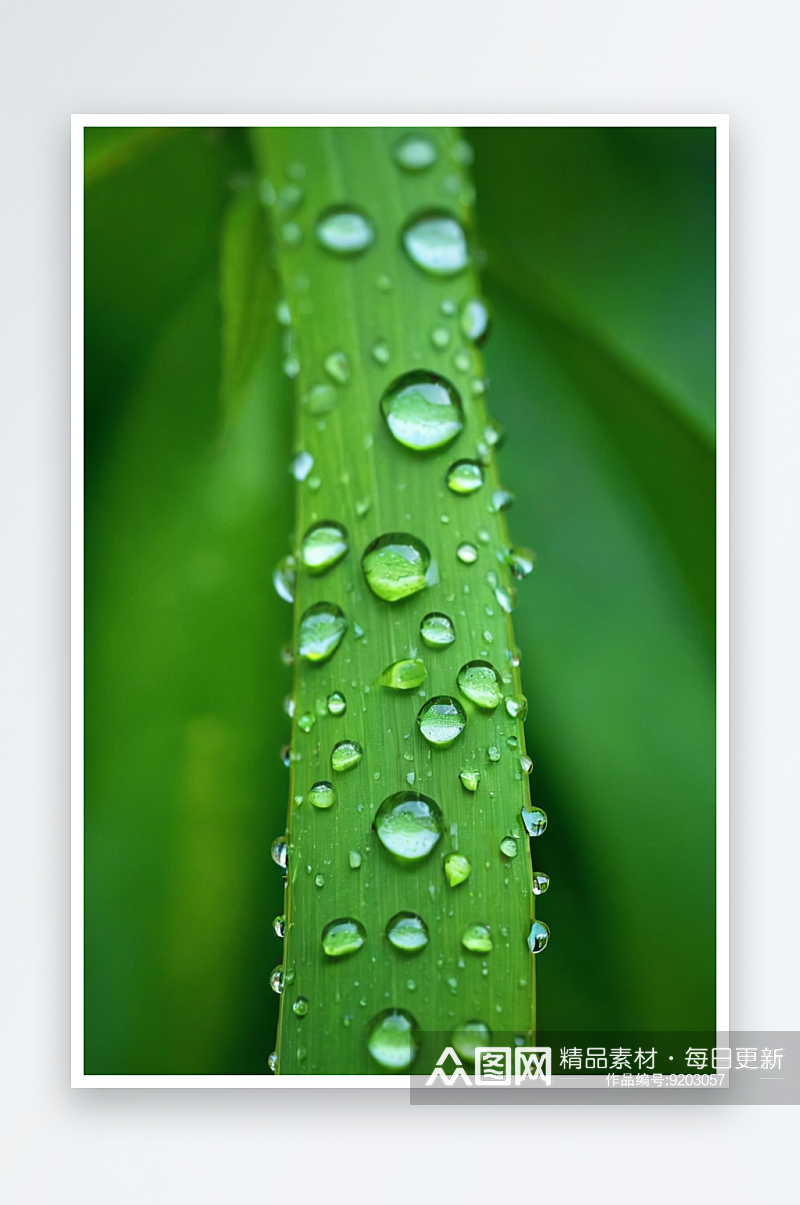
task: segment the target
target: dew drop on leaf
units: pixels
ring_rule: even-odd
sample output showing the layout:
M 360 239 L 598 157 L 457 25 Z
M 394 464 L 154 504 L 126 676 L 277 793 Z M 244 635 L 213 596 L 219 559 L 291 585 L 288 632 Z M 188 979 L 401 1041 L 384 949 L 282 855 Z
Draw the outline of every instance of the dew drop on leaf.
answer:
M 285 915 L 281 914 L 274 918 L 273 923 L 273 929 L 277 937 L 281 938 L 281 939 L 285 937 L 286 927 L 286 919 Z
M 550 881 L 549 875 L 540 871 L 534 871 L 532 881 L 532 890 L 535 895 L 542 895 L 549 889 Z
M 283 993 L 284 987 L 284 971 L 282 965 L 277 965 L 271 973 L 269 982 L 272 990 L 279 995 Z
M 534 920 L 531 926 L 527 941 L 531 953 L 536 954 L 545 949 L 550 937 L 550 931 L 547 925 L 539 920 Z
M 346 384 L 350 378 L 350 364 L 346 353 L 340 350 L 334 350 L 324 359 L 324 368 L 329 377 L 338 384 Z
M 485 710 L 494 710 L 502 700 L 503 694 L 502 680 L 497 670 L 488 661 L 474 660 L 462 666 L 457 675 L 457 683 L 460 690 L 469 700 Z
M 480 1020 L 470 1020 L 451 1033 L 449 1043 L 461 1059 L 468 1063 L 475 1063 L 475 1047 L 489 1045 L 491 1041 L 491 1032 L 488 1026 Z
M 404 228 L 402 235 L 402 244 L 408 256 L 415 265 L 431 275 L 446 277 L 456 275 L 466 268 L 469 258 L 466 236 L 458 220 L 446 210 L 432 209 L 413 215 Z
M 447 378 L 425 370 L 413 370 L 395 379 L 384 392 L 380 404 L 383 417 L 392 435 L 402 445 L 415 451 L 426 452 L 448 445 L 462 432 L 464 423 L 461 397 L 453 384 Z
M 294 458 L 291 464 L 291 473 L 295 480 L 299 482 L 305 481 L 313 467 L 314 459 L 312 455 L 306 451 L 300 451 Z
M 341 524 L 333 521 L 324 521 L 313 524 L 306 532 L 303 538 L 301 550 L 301 561 L 310 573 L 317 575 L 325 573 L 341 561 L 349 550 L 347 531 Z
M 478 788 L 480 780 L 480 771 L 474 770 L 463 770 L 460 774 L 460 780 L 465 788 L 472 793 L 476 792 Z
M 322 932 L 322 944 L 324 953 L 330 958 L 337 958 L 354 953 L 363 947 L 367 938 L 366 930 L 361 922 L 352 918 L 345 917 L 333 920 L 326 924 Z
M 275 839 L 272 843 L 270 851 L 272 859 L 282 870 L 286 869 L 288 861 L 288 845 L 286 836 L 282 836 Z
M 478 555 L 478 551 L 474 544 L 466 541 L 459 544 L 456 550 L 457 559 L 462 563 L 466 565 L 472 565 L 477 561 Z
M 518 851 L 517 844 L 513 837 L 507 836 L 500 841 L 500 850 L 507 858 L 516 858 Z
M 275 589 L 280 598 L 289 603 L 293 603 L 295 597 L 296 583 L 296 564 L 294 556 L 288 555 L 280 559 L 274 568 L 272 578 Z
M 410 953 L 422 950 L 429 943 L 429 932 L 425 921 L 419 916 L 413 912 L 405 911 L 398 913 L 389 920 L 386 929 L 386 936 L 393 947 L 404 952 Z
M 427 671 L 423 662 L 418 659 L 407 659 L 398 661 L 387 667 L 381 674 L 378 679 L 379 684 L 395 690 L 408 690 L 415 689 L 423 683 L 427 676 Z
M 466 881 L 471 873 L 471 864 L 465 855 L 453 852 L 446 855 L 443 861 L 443 869 L 449 885 L 455 887 Z
M 427 584 L 426 577 L 430 564 L 430 554 L 426 545 L 416 537 L 408 533 L 389 533 L 378 538 L 369 545 L 362 557 L 362 567 L 369 586 L 379 598 L 392 602 L 398 601 L 424 589 Z
M 504 702 L 506 712 L 511 718 L 519 720 L 520 722 L 524 721 L 527 715 L 528 706 L 527 699 L 521 695 L 511 695 L 506 697 Z
M 374 825 L 376 833 L 384 848 L 399 861 L 405 863 L 417 863 L 429 855 L 442 836 L 444 829 L 444 820 L 438 804 L 426 795 L 411 791 L 402 791 L 391 795 L 385 799 L 376 813 Z
M 317 221 L 316 230 L 317 242 L 327 251 L 340 257 L 352 257 L 362 252 L 370 246 L 374 240 L 374 226 L 365 213 L 353 206 L 347 205 L 332 206 L 323 212 Z
M 370 1023 L 367 1036 L 367 1048 L 372 1058 L 385 1070 L 392 1072 L 404 1071 L 411 1066 L 419 1051 L 420 1045 L 417 1022 L 411 1014 L 405 1010 L 397 1008 L 389 1008 L 378 1014 Z
M 321 602 L 310 606 L 301 618 L 298 634 L 298 656 L 315 664 L 328 660 L 339 646 L 347 630 L 347 621 L 341 609 L 335 603 Z
M 487 953 L 491 951 L 493 946 L 489 925 L 478 923 L 471 923 L 465 930 L 462 936 L 462 944 L 467 950 L 477 953 Z
M 533 571 L 536 561 L 535 554 L 529 549 L 522 547 L 505 548 L 504 559 L 514 577 L 520 580 L 527 578 Z
M 327 709 L 330 714 L 335 716 L 339 716 L 345 713 L 347 704 L 344 695 L 338 691 L 334 691 L 327 697 Z
M 417 716 L 417 723 L 422 734 L 429 743 L 440 748 L 448 747 L 462 734 L 468 720 L 463 709 L 456 699 L 448 696 L 438 696 L 425 701 Z
M 420 637 L 429 648 L 443 648 L 452 644 L 455 640 L 455 629 L 452 621 L 446 614 L 433 612 L 425 616 L 421 622 L 420 629 Z
M 490 323 L 490 318 L 487 306 L 481 299 L 472 298 L 465 301 L 462 305 L 460 315 L 460 324 L 462 332 L 467 339 L 479 346 L 484 343 L 488 335 Z
M 414 132 L 410 132 L 398 139 L 392 149 L 392 154 L 396 164 L 405 171 L 412 173 L 419 173 L 433 166 L 437 159 L 437 150 L 432 140 L 425 134 Z
M 326 781 L 318 781 L 310 789 L 308 793 L 308 798 L 312 805 L 319 809 L 328 809 L 336 802 L 336 794 L 335 789 L 331 783 Z
M 301 1018 L 305 1017 L 308 1012 L 308 1000 L 302 996 L 298 996 L 292 1006 L 292 1010 L 295 1015 Z
M 354 768 L 359 764 L 363 756 L 363 749 L 357 741 L 350 739 L 345 739 L 337 743 L 334 747 L 331 754 L 331 764 L 334 771 L 341 773 Z
M 542 809 L 535 808 L 523 808 L 521 814 L 521 818 L 526 831 L 530 837 L 539 837 L 545 832 L 548 822 L 546 814 Z
M 473 494 L 484 485 L 484 475 L 482 466 L 477 462 L 469 460 L 460 460 L 453 463 L 448 470 L 446 477 L 446 484 L 452 492 L 461 495 Z

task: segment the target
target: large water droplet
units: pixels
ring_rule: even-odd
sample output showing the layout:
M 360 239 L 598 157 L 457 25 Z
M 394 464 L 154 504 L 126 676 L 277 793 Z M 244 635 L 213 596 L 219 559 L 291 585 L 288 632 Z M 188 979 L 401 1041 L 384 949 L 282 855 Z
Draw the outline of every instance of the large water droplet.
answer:
M 442 648 L 451 645 L 455 639 L 455 629 L 452 621 L 446 614 L 433 612 L 425 616 L 420 625 L 420 635 L 424 643 L 430 648 Z
M 469 877 L 472 867 L 467 857 L 463 854 L 452 852 L 445 856 L 443 863 L 443 869 L 449 885 L 455 887 L 466 881 Z
M 298 636 L 298 655 L 304 659 L 316 663 L 323 662 L 329 659 L 339 646 L 347 630 L 347 621 L 341 609 L 334 603 L 320 602 L 307 609 L 300 621 Z
M 282 994 L 284 989 L 284 973 L 283 966 L 279 964 L 275 967 L 271 973 L 269 982 L 272 990 L 277 994 Z
M 301 551 L 301 559 L 303 564 L 312 574 L 319 575 L 332 568 L 344 558 L 350 548 L 346 529 L 339 523 L 332 521 L 323 521 L 312 525 L 307 531 L 303 539 Z
M 532 886 L 533 894 L 540 895 L 545 893 L 549 889 L 550 881 L 549 875 L 540 871 L 533 871 Z
M 480 923 L 471 923 L 465 930 L 462 936 L 462 945 L 467 949 L 476 953 L 489 953 L 493 947 L 490 929 L 488 925 Z
M 277 937 L 282 939 L 285 937 L 286 929 L 286 915 L 280 914 L 273 919 L 273 929 Z
M 369 586 L 379 598 L 392 602 L 405 598 L 425 588 L 426 576 L 430 563 L 430 554 L 426 545 L 416 537 L 408 533 L 389 533 L 378 538 L 369 545 L 362 558 L 362 567 Z
M 471 792 L 476 792 L 478 788 L 481 776 L 480 771 L 474 770 L 463 770 L 460 774 L 460 779 L 465 788 Z
M 337 255 L 347 257 L 357 255 L 371 245 L 374 239 L 374 229 L 371 221 L 361 210 L 349 205 L 341 205 L 329 208 L 319 217 L 316 228 L 316 237 L 319 244 L 326 250 Z
M 534 920 L 531 926 L 530 932 L 527 941 L 531 953 L 536 954 L 542 951 L 546 946 L 550 937 L 550 931 L 547 925 L 539 920 Z
M 536 556 L 531 550 L 523 547 L 505 548 L 504 559 L 514 577 L 520 580 L 529 576 L 532 572 L 536 562 Z
M 394 379 L 381 398 L 381 412 L 395 440 L 412 450 L 424 452 L 443 447 L 452 442 L 461 432 L 464 424 L 461 398 L 454 385 L 446 378 L 425 370 L 414 370 Z
M 316 807 L 320 809 L 328 809 L 335 803 L 336 797 L 336 793 L 332 783 L 325 781 L 319 781 L 314 784 L 308 793 L 309 801 Z
M 477 561 L 478 555 L 478 551 L 474 544 L 466 541 L 458 545 L 456 552 L 457 559 L 462 563 L 468 565 L 472 565 Z
M 349 851 L 348 859 L 349 865 L 351 869 L 359 869 L 362 863 L 362 858 L 360 853 L 354 849 Z
M 370 1055 L 384 1069 L 391 1072 L 402 1071 L 410 1067 L 417 1055 L 420 1047 L 417 1022 L 410 1013 L 402 1009 L 386 1009 L 373 1019 L 368 1029 L 367 1044 Z
M 500 583 L 494 591 L 495 597 L 504 612 L 510 615 L 516 608 L 518 600 L 516 589 L 512 586 L 507 586 Z
M 469 262 L 467 242 L 463 228 L 452 214 L 444 210 L 431 209 L 413 216 L 403 230 L 402 241 L 404 249 L 414 264 L 432 275 L 447 277 L 452 276 L 464 270 Z
M 269 1070 L 273 1073 L 277 1073 L 278 1059 L 277 1050 L 270 1053 L 267 1061 Z
M 392 152 L 395 162 L 407 172 L 418 173 L 430 167 L 437 161 L 437 150 L 431 139 L 422 133 L 411 132 L 402 136 L 394 145 Z
M 398 690 L 411 690 L 421 685 L 427 677 L 427 671 L 423 662 L 418 659 L 408 659 L 398 661 L 387 667 L 381 674 L 378 680 L 381 685 Z
M 374 826 L 380 842 L 397 860 L 406 863 L 415 863 L 428 856 L 440 839 L 444 830 L 444 820 L 440 809 L 434 800 L 420 793 L 402 790 L 385 799 L 376 813 Z
M 484 476 L 482 467 L 479 463 L 469 460 L 460 460 L 453 463 L 447 472 L 446 483 L 452 492 L 462 495 L 472 494 L 482 487 L 484 483 Z
M 337 958 L 353 953 L 362 948 L 366 941 L 367 935 L 363 924 L 357 920 L 345 917 L 334 920 L 328 923 L 322 931 L 322 944 L 325 954 L 333 958 Z
M 521 814 L 522 821 L 528 835 L 532 837 L 539 837 L 545 832 L 548 822 L 546 814 L 543 810 L 534 807 L 532 808 L 523 808 Z
M 460 316 L 461 329 L 465 337 L 477 345 L 482 345 L 485 341 L 489 332 L 490 318 L 488 307 L 481 299 L 473 298 L 465 301 L 462 306 Z
M 456 1030 L 451 1033 L 449 1043 L 462 1060 L 468 1063 L 474 1063 L 476 1047 L 489 1045 L 491 1041 L 491 1031 L 485 1023 L 477 1020 L 470 1020 Z
M 272 859 L 281 869 L 285 870 L 288 862 L 288 845 L 286 836 L 282 836 L 277 838 L 272 842 L 270 851 Z
M 492 492 L 491 501 L 491 509 L 495 514 L 507 510 L 514 504 L 515 498 L 513 492 L 505 487 L 501 487 Z
M 465 712 L 457 700 L 447 696 L 440 696 L 427 700 L 418 713 L 417 722 L 422 734 L 429 743 L 441 748 L 451 745 L 462 734 L 467 722 Z
M 344 772 L 353 768 L 359 764 L 363 756 L 363 749 L 357 741 L 350 739 L 345 739 L 337 743 L 334 747 L 331 754 L 331 764 L 334 771 Z
M 507 858 L 515 858 L 518 853 L 517 843 L 512 836 L 505 836 L 500 843 L 500 850 Z
M 330 714 L 335 716 L 339 716 L 345 713 L 347 704 L 344 695 L 338 691 L 334 691 L 328 696 L 327 703 L 327 708 Z
M 494 710 L 503 698 L 503 682 L 498 672 L 488 661 L 476 660 L 463 665 L 457 676 L 457 684 L 462 693 L 478 706 L 486 710 Z
M 345 352 L 340 350 L 334 350 L 324 359 L 324 366 L 325 370 L 332 380 L 339 384 L 346 384 L 350 378 L 350 365 L 349 360 Z
M 419 916 L 412 912 L 400 912 L 391 918 L 386 927 L 386 935 L 391 945 L 397 949 L 406 952 L 416 952 L 424 948 L 429 943 L 429 932 L 425 921 Z
M 294 556 L 286 555 L 278 561 L 273 571 L 273 583 L 276 591 L 281 598 L 290 603 L 294 602 L 296 586 L 296 564 Z
M 521 695 L 511 695 L 506 697 L 505 702 L 505 708 L 507 713 L 511 718 L 519 720 L 521 722 L 525 720 L 528 708 L 527 699 Z

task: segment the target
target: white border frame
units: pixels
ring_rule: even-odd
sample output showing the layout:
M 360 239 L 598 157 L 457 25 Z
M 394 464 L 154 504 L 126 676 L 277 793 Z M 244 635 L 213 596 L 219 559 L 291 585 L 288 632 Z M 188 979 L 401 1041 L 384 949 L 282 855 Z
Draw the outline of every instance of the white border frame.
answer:
M 360 126 L 672 127 L 712 126 L 716 128 L 717 174 L 716 214 L 717 280 L 716 296 L 717 440 L 716 466 L 717 536 L 717 750 L 716 833 L 716 1026 L 719 1034 L 729 1031 L 729 121 L 726 114 L 437 114 L 310 115 L 218 114 L 81 114 L 72 116 L 71 179 L 71 311 L 71 446 L 72 462 L 71 495 L 72 567 L 71 594 L 71 798 L 71 1085 L 77 1087 L 152 1088 L 385 1088 L 409 1093 L 411 1076 L 175 1075 L 87 1075 L 83 1072 L 84 970 L 84 726 L 83 722 L 84 666 L 83 612 L 84 604 L 83 400 L 84 396 L 83 259 L 83 133 L 86 126 L 250 126 L 254 125 L 355 127 Z

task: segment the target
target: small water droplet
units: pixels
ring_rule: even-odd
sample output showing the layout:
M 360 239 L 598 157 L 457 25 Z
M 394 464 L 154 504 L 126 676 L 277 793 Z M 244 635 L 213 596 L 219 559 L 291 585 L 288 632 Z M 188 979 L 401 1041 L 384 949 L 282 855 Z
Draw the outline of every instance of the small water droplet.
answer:
M 481 1021 L 475 1020 L 470 1020 L 451 1033 L 449 1043 L 464 1062 L 472 1064 L 475 1062 L 475 1053 L 476 1047 L 490 1045 L 492 1036 L 489 1027 Z
M 463 414 L 461 398 L 455 387 L 447 378 L 425 370 L 413 370 L 395 379 L 384 392 L 380 404 L 383 417 L 394 438 L 404 446 L 416 451 L 426 452 L 445 446 L 453 441 L 463 430 Z
M 527 578 L 533 571 L 536 561 L 536 556 L 530 549 L 522 547 L 505 548 L 504 559 L 514 577 L 520 580 Z
M 484 343 L 488 335 L 490 323 L 490 317 L 488 308 L 482 300 L 477 298 L 472 298 L 465 301 L 462 305 L 460 315 L 460 326 L 465 337 L 478 346 Z
M 467 949 L 476 953 L 487 953 L 491 951 L 493 946 L 489 925 L 478 923 L 471 923 L 465 930 L 462 936 L 462 945 Z
M 477 462 L 465 459 L 454 462 L 448 470 L 446 478 L 447 485 L 452 492 L 461 495 L 473 494 L 484 485 L 484 475 L 482 466 Z
M 300 369 L 300 363 L 297 357 L 292 354 L 288 354 L 284 359 L 282 365 L 284 373 L 290 380 L 294 380 L 299 375 Z
M 349 917 L 344 917 L 330 921 L 324 928 L 322 934 L 322 944 L 324 952 L 328 957 L 337 958 L 354 953 L 363 947 L 367 939 L 367 934 L 363 924 L 359 921 Z
M 382 685 L 397 690 L 408 690 L 415 689 L 423 683 L 427 676 L 427 671 L 423 662 L 418 659 L 407 659 L 398 661 L 387 667 L 380 675 L 378 681 Z
M 293 695 L 286 695 L 283 701 L 283 710 L 290 718 L 293 717 L 295 710 L 295 701 Z
M 484 429 L 484 440 L 489 447 L 498 450 L 503 446 L 506 436 L 505 430 L 501 423 L 496 419 L 490 417 Z
M 487 750 L 487 755 L 490 761 L 495 762 L 499 762 L 501 755 L 500 751 L 497 746 L 491 745 Z
M 323 383 L 314 386 L 304 395 L 303 402 L 309 413 L 316 417 L 320 417 L 329 413 L 337 407 L 339 399 L 337 392 L 331 384 Z
M 347 704 L 344 695 L 338 691 L 334 691 L 328 696 L 327 703 L 327 708 L 329 713 L 335 716 L 339 716 L 345 713 Z
M 287 743 L 280 748 L 279 755 L 279 759 L 286 769 L 291 765 L 291 746 Z
M 418 792 L 403 791 L 387 796 L 376 813 L 374 825 L 376 833 L 384 848 L 399 861 L 405 863 L 416 863 L 428 856 L 441 837 L 444 830 L 444 823 L 441 810 L 434 800 Z
M 513 492 L 505 487 L 500 487 L 492 493 L 491 500 L 491 509 L 493 513 L 499 513 L 507 510 L 514 504 L 515 498 Z
M 462 666 L 457 675 L 457 684 L 462 693 L 476 705 L 487 710 L 494 710 L 503 698 L 503 685 L 499 673 L 488 661 L 474 660 Z
M 431 345 L 437 350 L 444 350 L 449 346 L 451 339 L 451 331 L 446 327 L 439 325 L 432 327 L 430 334 Z
M 276 310 L 277 319 L 280 325 L 287 327 L 291 325 L 291 316 L 290 309 L 286 300 L 282 299 L 278 303 Z
M 392 279 L 386 272 L 377 274 L 375 281 L 375 285 L 378 289 L 380 291 L 385 293 L 390 291 L 392 287 Z
M 291 645 L 285 645 L 281 651 L 280 656 L 281 661 L 284 665 L 289 666 L 293 665 L 294 661 L 294 653 Z
M 500 850 L 507 858 L 515 858 L 518 852 L 517 843 L 510 835 L 503 838 L 500 843 Z
M 454 162 L 461 166 L 467 167 L 473 163 L 475 157 L 473 148 L 467 140 L 462 138 L 455 141 L 450 149 L 450 155 Z
M 295 1015 L 303 1019 L 308 1013 L 308 999 L 302 996 L 298 996 L 292 1006 L 292 1010 Z
M 533 768 L 533 762 L 527 755 L 523 754 L 519 758 L 521 768 L 526 774 L 530 774 Z
M 272 580 L 277 593 L 285 602 L 294 603 L 297 576 L 295 558 L 287 554 L 278 561 L 273 571 Z
M 443 861 L 443 869 L 448 882 L 451 887 L 455 887 L 467 880 L 471 872 L 471 864 L 465 855 L 453 852 L 446 855 Z
M 348 857 L 350 869 L 356 869 L 360 868 L 362 861 L 361 854 L 357 851 L 351 850 Z
M 345 739 L 337 743 L 334 747 L 331 754 L 331 763 L 333 770 L 340 773 L 351 769 L 359 764 L 363 756 L 363 749 L 357 741 L 350 739 Z
M 313 729 L 315 722 L 315 715 L 311 712 L 305 712 L 298 718 L 298 725 L 303 732 L 308 733 Z
M 348 205 L 332 206 L 324 212 L 317 221 L 316 230 L 317 242 L 327 251 L 338 256 L 347 257 L 355 256 L 368 248 L 374 240 L 374 227 L 367 215 L 355 207 Z
M 516 609 L 518 598 L 516 589 L 512 586 L 499 585 L 495 590 L 495 597 L 498 603 L 506 614 L 510 614 Z
M 267 1063 L 269 1070 L 273 1073 L 277 1073 L 278 1059 L 277 1051 L 272 1051 L 268 1057 Z
M 331 783 L 326 781 L 319 781 L 314 784 L 308 793 L 309 800 L 316 808 L 323 809 L 328 809 L 335 803 L 336 797 L 335 789 Z
M 282 939 L 285 937 L 286 927 L 286 919 L 285 915 L 281 914 L 274 918 L 273 923 L 273 929 L 277 937 Z
M 421 950 L 429 943 L 429 932 L 425 921 L 415 913 L 407 911 L 398 913 L 390 919 L 386 927 L 386 936 L 392 946 L 397 949 L 407 953 L 413 953 Z
M 302 564 L 313 574 L 318 575 L 325 573 L 341 561 L 350 549 L 346 529 L 339 523 L 332 521 L 323 521 L 314 524 L 307 530 L 303 539 L 301 551 Z
M 460 779 L 465 788 L 471 792 L 476 792 L 478 788 L 481 776 L 480 771 L 474 770 L 463 770 L 460 774 Z
M 319 873 L 315 877 L 314 881 L 317 888 L 323 888 L 325 881 L 323 874 Z
M 431 139 L 423 133 L 411 132 L 402 136 L 394 145 L 392 149 L 392 154 L 395 161 L 403 170 L 413 173 L 421 172 L 435 164 L 437 157 L 437 150 Z
M 350 378 L 350 364 L 346 353 L 340 350 L 334 350 L 324 359 L 324 369 L 332 380 L 339 384 L 346 384 Z
M 430 553 L 425 544 L 416 537 L 408 533 L 390 533 L 379 537 L 368 546 L 362 558 L 362 567 L 369 586 L 379 598 L 392 602 L 401 600 L 425 588 L 426 578 L 430 563 Z
M 462 349 L 457 352 L 453 358 L 454 367 L 461 373 L 465 373 L 469 372 L 471 365 L 471 360 L 468 352 Z
M 283 993 L 284 987 L 284 973 L 283 966 L 280 964 L 275 967 L 271 973 L 269 982 L 272 990 L 279 995 Z
M 538 895 L 544 894 L 549 889 L 550 883 L 550 878 L 546 873 L 539 871 L 533 871 L 532 886 L 533 894 Z
M 467 242 L 464 231 L 457 219 L 446 210 L 431 209 L 414 215 L 405 226 L 402 236 L 403 247 L 411 260 L 418 267 L 432 275 L 448 277 L 463 271 L 469 262 Z
M 424 643 L 430 648 L 443 648 L 452 644 L 455 639 L 455 629 L 452 621 L 446 614 L 433 612 L 424 617 L 420 625 L 420 636 Z
M 294 458 L 291 464 L 291 473 L 295 480 L 299 482 L 305 481 L 314 465 L 314 458 L 308 451 L 300 451 Z
M 411 1066 L 419 1051 L 420 1045 L 417 1022 L 411 1014 L 405 1010 L 396 1008 L 389 1008 L 378 1014 L 370 1023 L 367 1038 L 367 1048 L 373 1059 L 384 1069 L 391 1072 L 403 1071 Z
M 531 953 L 536 954 L 545 949 L 550 937 L 550 931 L 547 925 L 538 920 L 533 920 L 527 941 Z
M 441 748 L 451 745 L 462 733 L 468 721 L 463 709 L 456 699 L 448 696 L 440 696 L 429 699 L 424 703 L 417 716 L 417 723 L 422 734 L 429 743 Z
M 370 353 L 374 362 L 380 366 L 385 366 L 389 363 L 390 357 L 390 349 L 386 338 L 378 338 L 371 346 Z
M 506 712 L 511 718 L 519 720 L 520 722 L 524 721 L 527 715 L 528 706 L 527 699 L 521 695 L 510 695 L 505 698 L 504 702 Z
M 288 857 L 288 845 L 286 836 L 284 835 L 275 839 L 272 843 L 270 852 L 273 861 L 283 870 L 287 869 Z
M 368 514 L 372 504 L 371 498 L 367 496 L 360 499 L 356 502 L 356 514 L 359 519 L 363 518 Z
M 523 808 L 521 814 L 522 821 L 528 835 L 532 837 L 539 837 L 545 832 L 548 822 L 546 814 L 544 811 L 538 808 L 532 807 L 531 809 Z
M 478 557 L 478 550 L 473 543 L 465 541 L 458 545 L 456 551 L 456 555 L 459 561 L 466 565 L 471 565 L 475 563 Z
M 280 227 L 280 237 L 285 246 L 292 248 L 296 248 L 302 245 L 303 239 L 303 232 L 300 226 L 296 222 L 290 221 L 283 223 Z
M 298 656 L 315 664 L 328 660 L 339 646 L 347 630 L 347 621 L 341 609 L 334 603 L 320 602 L 307 609 L 301 619 L 298 634 Z

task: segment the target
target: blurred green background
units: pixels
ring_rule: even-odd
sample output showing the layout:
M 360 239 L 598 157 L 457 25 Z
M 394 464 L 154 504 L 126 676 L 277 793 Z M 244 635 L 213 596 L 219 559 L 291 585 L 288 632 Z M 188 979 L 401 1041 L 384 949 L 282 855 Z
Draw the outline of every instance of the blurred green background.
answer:
M 534 854 L 553 882 L 538 908 L 553 937 L 537 964 L 539 1022 L 543 1029 L 712 1029 L 715 1021 L 715 477 L 715 131 L 711 129 L 482 129 L 472 131 L 479 236 L 489 258 L 482 279 L 496 319 L 486 351 L 491 409 L 509 431 L 500 470 L 518 497 L 509 522 L 514 541 L 534 547 L 539 561 L 514 617 L 530 711 L 526 739 L 535 764 L 531 790 L 551 821 Z M 272 591 L 271 566 L 288 548 L 293 502 L 289 465 L 292 399 L 272 322 L 277 296 L 249 295 L 247 312 L 259 317 L 241 363 L 232 363 L 221 339 L 219 254 L 229 201 L 252 169 L 244 131 L 95 129 L 86 131 L 85 258 L 86 492 L 85 1069 L 87 1073 L 264 1073 L 275 1034 L 278 1007 L 267 978 L 280 953 L 270 925 L 284 894 L 268 846 L 285 822 L 288 778 L 277 754 L 289 733 L 281 701 L 292 683 L 278 653 L 290 637 L 290 608 Z M 223 364 L 236 414 L 219 406 Z

